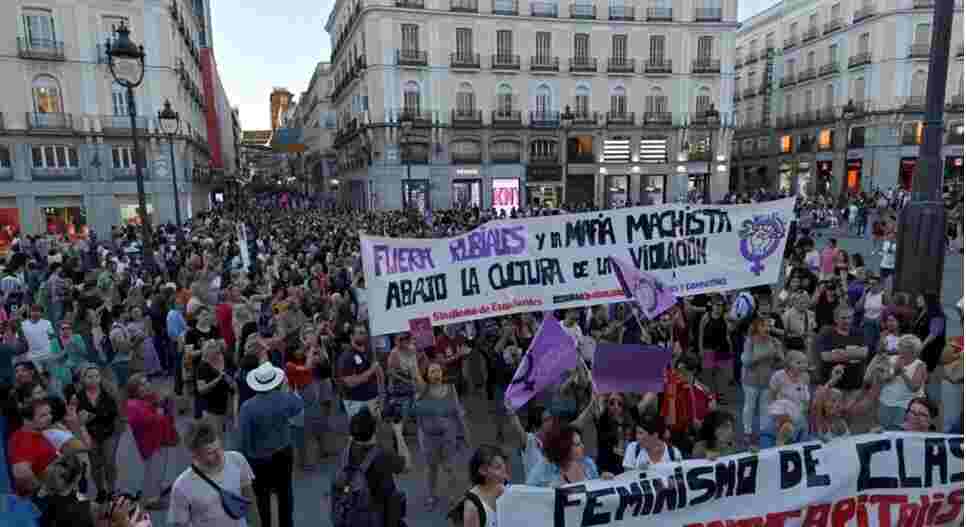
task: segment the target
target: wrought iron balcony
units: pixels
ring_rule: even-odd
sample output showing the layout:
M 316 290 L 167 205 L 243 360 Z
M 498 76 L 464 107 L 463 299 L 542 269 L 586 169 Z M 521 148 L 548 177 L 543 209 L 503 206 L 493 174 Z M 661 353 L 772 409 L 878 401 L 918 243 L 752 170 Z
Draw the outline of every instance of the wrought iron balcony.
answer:
M 474 13 L 478 12 L 478 0 L 450 0 L 450 11 L 455 12 L 459 12 Z
M 515 54 L 495 54 L 491 56 L 491 69 L 498 70 L 520 70 L 520 56 Z
M 672 123 L 672 114 L 669 112 L 656 112 L 650 111 L 643 114 L 643 126 L 670 126 Z
M 862 7 L 854 12 L 853 20 L 853 24 L 873 16 L 877 13 L 877 9 L 874 4 L 870 4 Z
M 828 34 L 840 29 L 844 26 L 844 24 L 841 18 L 834 18 L 826 22 L 823 27 L 823 34 Z
M 838 113 L 834 107 L 830 106 L 825 107 L 814 110 L 815 114 L 815 120 L 816 124 L 823 124 L 835 122 L 838 118 Z
M 102 115 L 100 119 L 102 131 L 106 134 L 119 134 L 129 135 L 131 127 L 130 115 Z M 135 118 L 136 127 L 140 130 L 144 130 L 148 129 L 149 123 L 149 118 L 140 116 Z
M 633 125 L 635 121 L 635 112 L 613 112 L 611 111 L 606 114 L 607 125 Z
M 904 99 L 901 105 L 901 110 L 905 112 L 921 112 L 925 110 L 926 102 L 926 96 L 909 96 Z
M 436 113 L 433 111 L 424 111 L 417 108 L 403 108 L 398 114 L 396 122 L 401 123 L 405 121 L 411 121 L 414 128 L 431 128 L 436 121 Z
M 579 153 L 572 153 L 568 154 L 567 159 L 568 164 L 596 164 L 596 157 L 593 152 L 581 152 Z
M 819 76 L 824 76 L 838 73 L 840 68 L 838 62 L 831 62 L 820 66 L 819 71 Z
M 64 45 L 63 41 L 48 39 L 17 37 L 18 56 L 25 59 L 48 60 L 60 61 L 65 60 Z
M 798 82 L 804 82 L 816 78 L 816 69 L 813 67 L 807 67 L 799 73 L 798 78 Z
M 743 91 L 743 97 L 746 98 L 750 98 L 755 96 L 758 92 L 758 88 L 754 87 L 746 87 Z
M 558 153 L 554 151 L 549 152 L 539 151 L 535 152 L 531 150 L 528 161 L 532 164 L 551 165 L 556 165 L 560 163 L 560 157 Z
M 931 45 L 930 43 L 914 43 L 909 46 L 909 58 L 929 58 L 930 55 Z
M 608 57 L 607 71 L 611 73 L 634 73 L 636 69 L 636 61 L 634 58 L 620 57 Z
M 652 7 L 646 9 L 646 19 L 649 21 L 673 21 L 673 8 L 667 7 Z
M 783 49 L 787 50 L 796 47 L 799 43 L 798 36 L 790 36 L 785 38 L 783 42 Z
M 569 59 L 569 68 L 571 72 L 583 72 L 585 73 L 590 72 L 592 73 L 597 71 L 598 67 L 598 62 L 596 57 L 588 57 L 583 56 L 579 57 L 573 57 Z
M 692 73 L 699 74 L 708 74 L 712 73 L 716 74 L 721 72 L 721 63 L 719 59 L 700 58 L 694 60 L 692 63 Z
M 397 65 L 404 66 L 424 66 L 428 65 L 428 53 L 425 51 L 410 49 L 396 49 L 396 55 Z
M 578 125 L 590 125 L 595 126 L 598 122 L 598 112 L 582 111 L 584 112 L 577 112 L 573 114 L 573 124 Z
M 517 0 L 495 0 L 493 8 L 493 14 L 499 15 L 514 16 L 518 15 L 519 9 Z
M 27 119 L 30 130 L 39 131 L 68 131 L 73 130 L 72 114 L 64 113 L 49 113 L 27 112 Z
M 784 76 L 780 81 L 780 87 L 783 88 L 797 84 L 797 78 L 793 72 Z
M 933 8 L 935 4 L 933 0 L 913 0 L 913 6 L 915 9 L 926 8 Z
M 545 56 L 540 55 L 536 56 L 531 56 L 530 63 L 530 70 L 535 71 L 554 72 L 559 71 L 559 57 L 553 56 Z
M 860 52 L 850 57 L 848 63 L 849 69 L 862 66 L 872 63 L 871 52 Z
M 558 18 L 558 4 L 555 2 L 530 2 L 530 16 L 543 17 Z
M 513 152 L 491 151 L 489 156 L 492 163 L 520 163 L 520 152 Z
M 554 129 L 560 127 L 560 112 L 554 111 L 529 111 L 529 125 L 531 128 Z
M 609 20 L 620 21 L 633 21 L 635 18 L 635 6 L 609 6 L 608 15 Z
M 522 126 L 522 113 L 518 110 L 493 110 L 491 117 L 491 122 L 493 127 L 514 128 Z
M 421 9 L 425 8 L 425 0 L 396 0 L 395 3 L 396 7 L 405 8 L 417 9 Z
M 817 39 L 819 35 L 819 29 L 817 25 L 811 26 L 806 29 L 802 36 L 802 43 L 804 43 Z
M 477 53 L 455 52 L 450 54 L 450 64 L 452 68 L 469 69 L 479 69 L 481 65 L 480 62 L 480 55 Z
M 480 164 L 482 161 L 482 156 L 481 152 L 457 152 L 455 151 L 451 153 L 452 158 L 452 162 L 456 164 Z
M 645 62 L 644 69 L 645 73 L 666 74 L 672 73 L 672 61 L 670 60 L 650 59 Z
M 722 8 L 694 8 L 694 17 L 695 21 L 703 22 L 718 21 L 722 20 Z
M 690 115 L 690 122 L 695 125 L 700 126 L 706 126 L 713 127 L 719 125 L 721 122 L 721 118 L 720 114 L 708 115 L 708 111 L 698 111 Z
M 466 127 L 473 128 L 482 126 L 482 112 L 479 110 L 455 109 L 451 111 L 451 122 L 453 127 Z
M 597 19 L 597 12 L 596 5 L 585 3 L 572 3 L 569 7 L 570 18 L 575 19 Z
M 795 116 L 790 114 L 788 115 L 780 116 L 776 116 L 775 123 L 775 127 L 782 130 L 792 128 L 795 126 Z
M 852 120 L 864 117 L 869 113 L 869 101 L 863 100 L 850 100 L 851 108 L 847 105 L 842 108 L 842 117 L 846 120 Z

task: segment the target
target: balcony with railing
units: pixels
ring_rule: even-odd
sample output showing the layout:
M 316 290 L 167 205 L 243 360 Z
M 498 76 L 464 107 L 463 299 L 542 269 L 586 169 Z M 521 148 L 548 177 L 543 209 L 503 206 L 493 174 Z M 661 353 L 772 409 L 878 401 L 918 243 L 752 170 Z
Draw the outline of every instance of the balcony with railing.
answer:
M 608 57 L 607 70 L 610 73 L 634 73 L 636 69 L 636 61 L 634 58 L 620 57 Z
M 606 115 L 606 121 L 608 125 L 633 125 L 635 121 L 635 112 L 619 112 L 609 111 Z
M 782 77 L 780 81 L 780 87 L 783 88 L 795 85 L 797 82 L 797 76 L 793 73 L 789 73 Z
M 719 59 L 703 58 L 699 58 L 692 61 L 692 73 L 697 74 L 718 74 L 721 70 L 721 62 Z
M 522 115 L 520 110 L 493 110 L 491 116 L 491 123 L 493 127 L 500 128 L 519 128 L 522 124 Z
M 530 164 L 549 165 L 556 165 L 560 164 L 560 157 L 558 152 L 552 150 L 550 151 L 531 151 L 528 160 Z
M 953 94 L 946 106 L 946 112 L 952 112 L 963 113 L 964 107 L 964 98 L 962 93 Z
M 669 7 L 652 7 L 646 9 L 646 17 L 647 21 L 666 21 L 668 22 L 673 21 L 673 8 Z
M 530 61 L 530 71 L 539 72 L 555 72 L 559 71 L 559 57 L 555 56 L 539 55 L 531 56 Z
M 518 15 L 519 11 L 518 0 L 500 0 L 494 1 L 493 8 L 493 14 L 497 15 L 514 16 Z
M 569 7 L 569 14 L 571 19 L 597 19 L 597 12 L 596 5 L 589 3 L 571 3 Z
M 64 43 L 65 42 L 51 39 L 29 38 L 17 37 L 18 56 L 25 59 L 46 60 L 60 61 L 65 60 Z
M 857 23 L 861 21 L 869 18 L 877 14 L 877 7 L 873 4 L 868 4 L 855 11 L 853 18 L 853 23 Z
M 850 69 L 853 68 L 871 64 L 872 61 L 871 52 L 860 52 L 849 57 L 848 66 Z
M 530 128 L 547 129 L 557 129 L 560 125 L 560 112 L 556 111 L 530 111 L 528 120 Z
M 821 65 L 818 73 L 820 77 L 839 73 L 840 68 L 838 62 L 831 62 L 826 64 Z
M 751 98 L 757 95 L 758 91 L 758 87 L 747 87 L 742 91 L 743 95 L 743 98 Z
M 450 53 L 450 67 L 458 69 L 480 69 L 481 65 L 480 60 L 480 54 L 476 53 L 458 52 Z
M 775 128 L 778 129 L 783 130 L 795 127 L 796 123 L 796 116 L 792 114 L 788 114 L 780 116 L 776 116 L 775 121 Z
M 453 109 L 451 112 L 451 125 L 455 128 L 465 127 L 470 128 L 474 128 L 482 126 L 482 110 L 458 109 Z
M 642 126 L 670 126 L 672 123 L 672 116 L 671 112 L 657 111 L 644 112 Z
M 609 20 L 618 21 L 633 21 L 635 18 L 635 6 L 609 6 L 608 11 L 608 16 Z
M 705 22 L 722 21 L 722 8 L 714 8 L 702 7 L 694 9 L 694 20 L 700 22 Z
M 840 18 L 829 19 L 824 25 L 823 28 L 823 34 L 828 34 L 840 29 L 844 26 L 843 20 Z
M 644 73 L 659 74 L 668 74 L 672 73 L 672 60 L 650 59 L 645 62 L 644 69 Z
M 573 57 L 569 59 L 569 68 L 571 72 L 592 73 L 597 72 L 598 66 L 598 62 L 596 57 L 577 56 L 579 57 Z
M 397 65 L 404 66 L 426 66 L 428 63 L 428 52 L 416 49 L 409 49 L 401 48 L 396 50 L 396 57 Z
M 935 4 L 934 0 L 913 0 L 913 8 L 916 9 L 930 8 L 934 8 Z
M 869 101 L 863 100 L 850 100 L 846 106 L 842 108 L 842 117 L 846 120 L 853 120 L 862 118 L 869 114 L 870 108 Z
M 700 111 L 690 114 L 690 121 L 693 125 L 701 127 L 715 127 L 721 124 L 721 116 L 716 112 L 709 114 L 709 112 L 705 110 L 706 111 Z
M 904 112 L 909 112 L 916 113 L 925 111 L 926 101 L 926 96 L 907 96 L 901 102 L 900 109 Z
M 573 125 L 592 126 L 596 126 L 598 122 L 598 112 L 584 111 L 582 112 L 575 112 L 573 115 Z
M 453 151 L 451 155 L 453 164 L 480 164 L 482 161 L 482 156 L 481 152 L 477 151 L 465 152 Z
M 73 130 L 73 123 L 72 114 L 66 113 L 50 113 L 28 112 L 26 115 L 29 129 L 32 131 L 40 131 L 61 132 Z
M 930 55 L 931 45 L 930 43 L 912 43 L 909 47 L 908 58 L 928 59 Z
M 478 0 L 450 0 L 450 11 L 455 12 L 474 13 L 478 12 Z
M 787 50 L 795 47 L 799 45 L 798 37 L 793 35 L 788 37 L 784 39 L 783 44 L 783 49 Z
M 395 6 L 400 8 L 421 9 L 425 8 L 425 0 L 395 0 Z
M 425 110 L 421 110 L 417 107 L 415 108 L 404 108 L 398 112 L 396 122 L 402 123 L 407 121 L 411 122 L 414 128 L 431 128 L 437 120 L 435 111 Z
M 817 25 L 813 26 L 809 26 L 804 32 L 802 36 L 802 43 L 806 43 L 811 41 L 817 39 L 819 35 L 819 29 Z
M 815 67 L 808 67 L 798 73 L 798 82 L 803 82 L 811 80 L 816 78 L 817 73 Z
M 555 2 L 530 2 L 530 16 L 541 17 L 558 18 L 558 4 Z
M 838 117 L 838 114 L 835 107 L 829 106 L 814 110 L 814 124 L 828 124 L 836 121 Z
M 519 163 L 521 158 L 519 151 L 490 151 L 489 156 L 489 161 L 496 164 Z
M 131 125 L 130 115 L 103 115 L 99 118 L 103 133 L 108 134 L 113 134 L 130 135 Z M 135 118 L 136 127 L 140 130 L 147 130 L 149 126 L 149 118 L 140 116 Z
M 493 54 L 491 57 L 491 69 L 498 70 L 520 70 L 520 56 L 515 54 Z

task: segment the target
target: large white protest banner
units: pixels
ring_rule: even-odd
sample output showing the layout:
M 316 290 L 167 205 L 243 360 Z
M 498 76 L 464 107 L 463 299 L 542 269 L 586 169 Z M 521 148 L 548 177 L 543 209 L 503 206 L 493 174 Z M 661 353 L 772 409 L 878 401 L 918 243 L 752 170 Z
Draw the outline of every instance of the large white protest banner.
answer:
M 847 437 L 826 444 L 808 443 L 733 456 L 714 461 L 696 460 L 658 465 L 645 472 L 631 472 L 611 481 L 595 480 L 553 489 L 511 485 L 497 503 L 500 525 L 536 527 L 855 527 L 916 527 L 961 525 L 963 500 L 963 436 L 931 434 L 889 433 Z
M 626 296 L 612 269 L 611 256 L 618 256 L 657 279 L 656 287 L 666 287 L 679 296 L 725 291 L 776 282 L 791 222 L 794 217 L 794 197 L 772 202 L 748 205 L 697 205 L 675 204 L 491 222 L 463 235 L 440 239 L 400 239 L 361 235 L 363 263 L 369 297 L 371 332 L 376 335 L 408 330 L 410 320 L 426 318 L 439 325 L 528 311 L 542 311 L 624 301 Z M 648 289 L 635 297 L 657 299 L 653 280 L 628 286 Z

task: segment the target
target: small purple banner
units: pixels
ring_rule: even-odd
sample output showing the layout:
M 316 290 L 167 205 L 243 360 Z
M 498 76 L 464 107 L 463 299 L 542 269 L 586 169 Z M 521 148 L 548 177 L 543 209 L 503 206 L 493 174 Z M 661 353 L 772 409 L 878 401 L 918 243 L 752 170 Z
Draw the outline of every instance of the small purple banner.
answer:
M 575 341 L 562 327 L 554 317 L 549 317 L 544 320 L 520 364 L 506 392 L 505 399 L 514 410 L 518 410 L 537 394 L 543 391 L 546 387 L 558 384 L 564 373 L 577 367 L 577 351 Z
M 635 393 L 660 392 L 664 390 L 664 372 L 670 364 L 672 355 L 669 349 L 661 346 L 615 344 L 599 343 L 595 355 L 592 375 L 598 393 L 629 392 Z
M 650 273 L 644 272 L 622 259 L 612 256 L 610 258 L 617 278 L 622 288 L 627 296 L 637 301 L 642 313 L 647 319 L 652 320 L 674 305 L 676 301 L 675 295 L 656 277 Z

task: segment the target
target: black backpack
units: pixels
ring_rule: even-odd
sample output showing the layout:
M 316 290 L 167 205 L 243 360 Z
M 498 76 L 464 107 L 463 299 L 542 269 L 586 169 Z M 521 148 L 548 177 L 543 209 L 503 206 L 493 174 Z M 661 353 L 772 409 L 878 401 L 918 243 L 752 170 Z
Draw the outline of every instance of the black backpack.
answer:
M 467 491 L 462 499 L 458 500 L 447 516 L 451 523 L 455 527 L 462 527 L 463 523 L 463 513 L 465 502 L 470 501 L 474 505 L 478 512 L 480 527 L 487 527 L 487 518 L 485 508 L 481 499 L 475 492 Z

